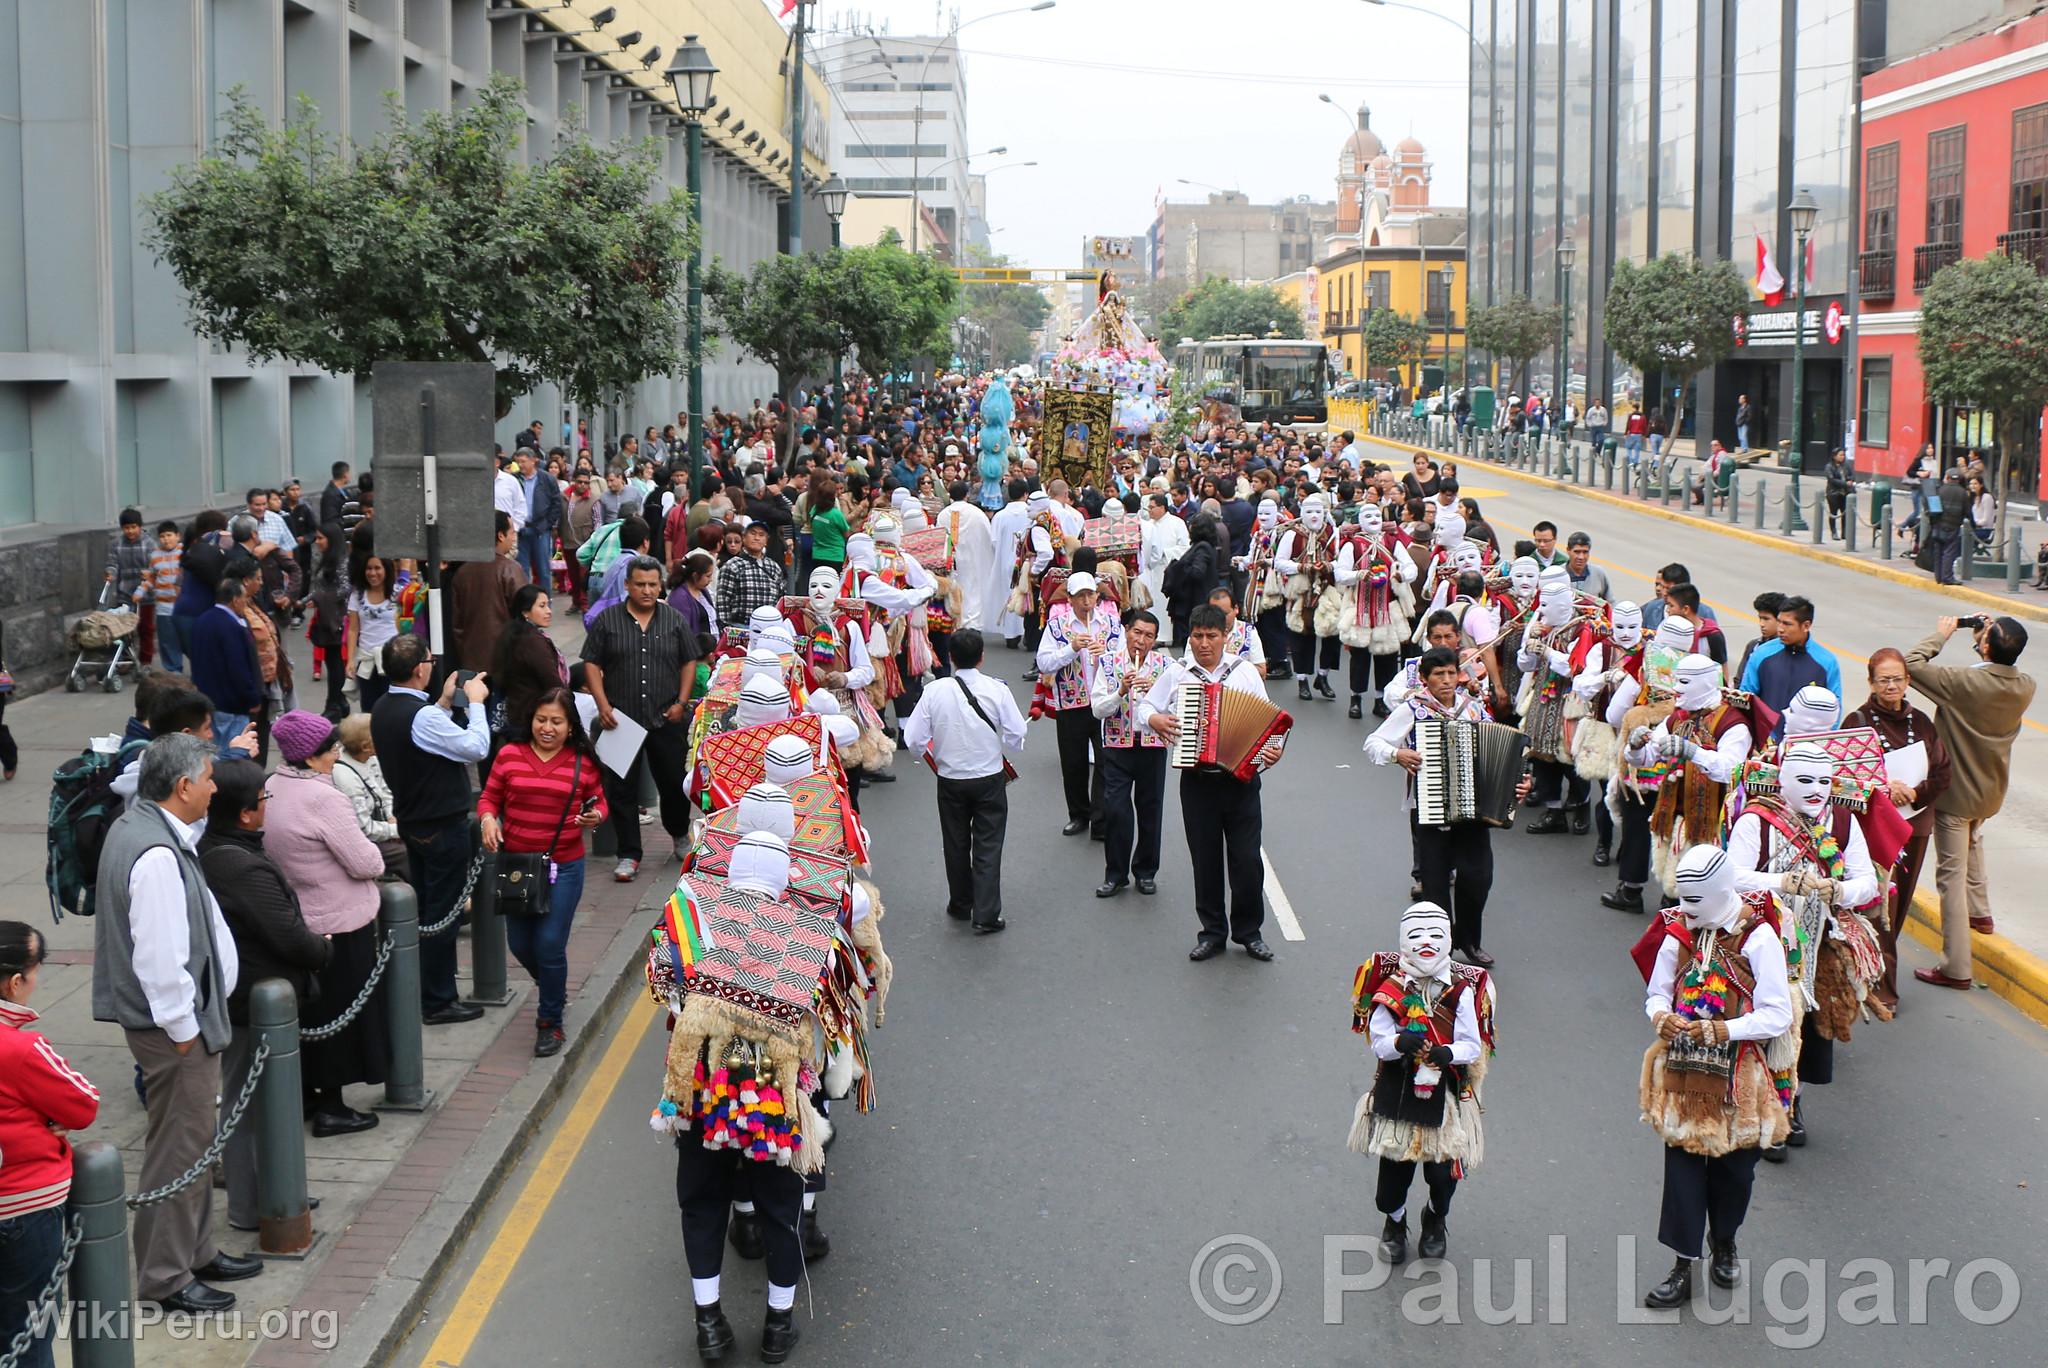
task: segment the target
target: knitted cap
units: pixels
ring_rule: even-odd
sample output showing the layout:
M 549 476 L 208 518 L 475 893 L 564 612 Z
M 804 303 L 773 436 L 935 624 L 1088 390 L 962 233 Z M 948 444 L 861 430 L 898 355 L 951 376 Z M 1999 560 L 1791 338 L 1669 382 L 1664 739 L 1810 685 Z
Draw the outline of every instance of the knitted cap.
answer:
M 278 746 L 282 758 L 289 764 L 298 764 L 331 748 L 338 740 L 338 730 L 335 724 L 322 716 L 308 711 L 295 709 L 282 714 L 273 724 L 271 733 Z

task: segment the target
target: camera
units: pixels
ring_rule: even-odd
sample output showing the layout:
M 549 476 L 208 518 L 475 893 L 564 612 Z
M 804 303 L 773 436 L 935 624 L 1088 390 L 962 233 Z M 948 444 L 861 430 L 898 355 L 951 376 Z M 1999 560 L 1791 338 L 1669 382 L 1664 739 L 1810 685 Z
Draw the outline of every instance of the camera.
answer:
M 1956 620 L 1959 628 L 1969 630 L 1973 632 L 1982 628 L 1987 624 L 1988 618 L 1982 614 L 1960 617 Z

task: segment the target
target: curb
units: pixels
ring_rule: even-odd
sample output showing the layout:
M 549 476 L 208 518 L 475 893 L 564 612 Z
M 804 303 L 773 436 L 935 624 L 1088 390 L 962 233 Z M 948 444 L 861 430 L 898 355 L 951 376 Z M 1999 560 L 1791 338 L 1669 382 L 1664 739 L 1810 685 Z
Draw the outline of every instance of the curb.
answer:
M 482 1212 L 527 1151 L 544 1118 L 580 1072 L 580 1066 L 607 1035 L 615 1015 L 629 1003 L 640 981 L 633 971 L 641 963 L 647 925 L 642 916 L 670 893 L 657 882 L 636 902 L 628 924 L 617 933 L 593 967 L 584 992 L 570 1007 L 587 1007 L 586 1024 L 544 1068 L 532 1069 L 510 1090 L 466 1158 L 463 1172 L 403 1243 L 323 1361 L 338 1368 L 364 1368 L 389 1362 L 414 1327 L 445 1272 L 459 1255 Z
M 1815 546 L 1703 518 L 1667 507 L 1478 459 L 1468 462 L 1454 454 L 1394 439 L 1365 434 L 1359 439 L 1439 460 L 1448 457 L 1474 471 L 1495 472 L 1523 482 L 1540 485 L 1600 502 L 1854 571 L 1908 587 L 1931 591 L 1977 606 L 1992 608 L 2007 614 L 2048 622 L 2048 605 L 2022 596 L 2003 596 L 1963 586 L 1940 585 L 1920 578 L 1918 574 Z
M 2040 1025 L 2048 1026 L 2048 962 L 2003 935 L 1970 932 L 1974 982 L 2011 1003 L 2021 1013 Z M 1925 946 L 1941 954 L 1943 946 L 1938 902 L 1922 891 L 1917 893 L 1903 930 Z

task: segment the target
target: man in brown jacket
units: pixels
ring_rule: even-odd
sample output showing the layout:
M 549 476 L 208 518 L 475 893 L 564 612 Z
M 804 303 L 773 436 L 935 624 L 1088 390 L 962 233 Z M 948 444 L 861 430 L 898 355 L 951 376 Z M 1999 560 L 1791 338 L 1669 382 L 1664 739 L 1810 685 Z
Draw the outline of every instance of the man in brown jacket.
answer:
M 1975 648 L 1984 663 L 1968 667 L 1938 665 L 1933 662 L 1960 624 L 1956 617 L 1939 618 L 1936 632 L 1905 653 L 1912 686 L 1936 705 L 1935 726 L 1952 759 L 1952 783 L 1935 802 L 1935 842 L 1945 961 L 1940 970 L 1915 970 L 1916 978 L 1931 985 L 1962 989 L 1972 987 L 1971 929 L 1988 933 L 1994 929 L 1983 865 L 1981 834 L 1983 823 L 2000 810 L 2008 786 L 2011 750 L 2035 691 L 2035 681 L 2015 668 L 2028 640 L 2024 626 L 2011 617 L 1973 619 Z
M 511 603 L 518 590 L 529 582 L 528 574 L 517 561 L 518 534 L 503 509 L 496 514 L 496 553 L 491 561 L 465 563 L 452 575 L 450 621 L 452 652 L 460 669 L 485 671 L 490 668 L 499 638 L 511 619 Z

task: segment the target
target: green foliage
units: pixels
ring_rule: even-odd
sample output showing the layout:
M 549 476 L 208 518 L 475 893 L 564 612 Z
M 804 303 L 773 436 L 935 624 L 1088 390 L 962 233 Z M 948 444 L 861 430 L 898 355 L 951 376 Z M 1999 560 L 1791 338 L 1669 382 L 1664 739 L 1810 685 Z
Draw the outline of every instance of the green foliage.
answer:
M 964 315 L 986 332 L 990 368 L 1002 370 L 1030 360 L 1033 354 L 1033 334 L 1042 328 L 1050 307 L 1043 292 L 1033 285 L 975 284 L 960 291 Z M 969 247 L 968 265 L 1002 267 L 1011 265 L 1008 257 Z
M 1378 367 L 1400 368 L 1420 361 L 1427 354 L 1430 332 L 1424 323 L 1401 314 L 1389 307 L 1366 309 L 1361 326 L 1367 368 Z
M 1994 413 L 1999 448 L 1998 489 L 2006 489 L 2012 436 L 2033 424 L 2048 401 L 2048 281 L 2023 257 L 1996 254 L 1952 263 L 1938 272 L 1922 295 L 1918 351 L 1929 398 L 1946 404 L 1972 404 Z M 1999 535 L 2005 530 L 2006 500 L 1998 499 Z
M 1605 303 L 1604 328 L 1607 343 L 1624 362 L 1642 373 L 1662 372 L 1669 387 L 1683 384 L 1688 377 L 1725 359 L 1735 348 L 1734 320 L 1746 310 L 1750 297 L 1748 286 L 1735 266 L 1727 260 L 1704 261 L 1690 254 L 1668 253 L 1642 266 L 1625 260 L 1616 265 Z
M 497 365 L 500 414 L 537 383 L 553 380 L 578 404 L 593 404 L 647 375 L 680 365 L 686 265 L 694 241 L 683 192 L 663 189 L 660 148 L 653 140 L 625 149 L 596 147 L 580 130 L 563 134 L 545 162 L 528 166 L 517 145 L 525 120 L 520 83 L 500 74 L 462 111 L 410 121 L 393 100 L 389 132 L 363 147 L 321 134 L 310 101 L 277 129 L 235 88 L 224 132 L 212 153 L 175 171 L 169 188 L 146 199 L 147 244 L 186 290 L 196 331 L 262 359 L 284 358 L 347 374 L 366 374 L 380 359 L 489 361 Z
M 881 375 L 921 357 L 948 358 L 951 354 L 951 331 L 959 289 L 953 273 L 934 257 L 906 252 L 893 230 L 886 233 L 875 245 L 843 249 L 844 324 L 849 342 L 858 349 L 864 370 Z
M 1184 338 L 1202 339 L 1233 334 L 1248 334 L 1261 338 L 1277 330 L 1282 337 L 1301 337 L 1304 327 L 1298 306 L 1270 286 L 1238 284 L 1213 275 L 1172 303 L 1162 315 L 1157 334 L 1161 347 L 1167 349 Z
M 1531 359 L 1557 343 L 1561 333 L 1563 312 L 1560 305 L 1539 305 L 1525 295 L 1517 293 L 1509 296 L 1499 304 L 1471 309 L 1467 322 L 1466 337 L 1469 346 L 1510 363 L 1518 372 Z
M 714 262 L 708 269 L 704 288 L 720 332 L 745 351 L 776 370 L 779 394 L 787 398 L 803 379 L 828 367 L 833 356 L 846 350 L 850 337 L 844 321 L 846 288 L 838 254 L 776 255 L 759 260 L 745 276 Z

